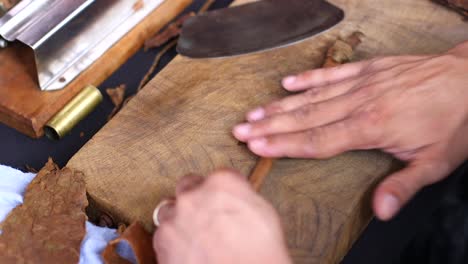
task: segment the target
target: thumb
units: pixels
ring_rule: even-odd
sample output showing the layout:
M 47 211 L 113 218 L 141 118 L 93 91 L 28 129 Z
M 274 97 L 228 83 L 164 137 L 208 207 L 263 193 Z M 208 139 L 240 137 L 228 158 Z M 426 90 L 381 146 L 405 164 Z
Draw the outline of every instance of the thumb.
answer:
M 424 187 L 437 181 L 443 177 L 443 167 L 436 164 L 418 164 L 415 162 L 409 164 L 406 168 L 387 177 L 377 188 L 374 195 L 373 206 L 374 213 L 380 220 L 387 221 L 394 217 L 407 202 L 420 190 Z

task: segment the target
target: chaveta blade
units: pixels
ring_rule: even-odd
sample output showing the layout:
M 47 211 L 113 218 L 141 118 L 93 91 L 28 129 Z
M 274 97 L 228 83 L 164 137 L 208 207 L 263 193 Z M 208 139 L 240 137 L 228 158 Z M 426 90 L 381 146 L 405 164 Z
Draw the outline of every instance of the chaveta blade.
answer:
M 340 22 L 344 17 L 344 12 L 337 7 L 323 0 L 264 0 L 230 8 L 212 11 L 192 18 L 185 22 L 178 42 L 177 51 L 182 55 L 194 58 L 207 58 L 232 56 L 261 51 L 292 44 L 318 34 L 329 29 Z

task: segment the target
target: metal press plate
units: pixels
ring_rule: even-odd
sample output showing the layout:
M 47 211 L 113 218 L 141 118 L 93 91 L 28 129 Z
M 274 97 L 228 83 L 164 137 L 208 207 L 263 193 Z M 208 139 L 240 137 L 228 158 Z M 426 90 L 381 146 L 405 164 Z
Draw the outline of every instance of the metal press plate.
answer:
M 164 0 L 144 0 L 140 8 L 135 8 L 135 0 L 22 0 L 19 4 L 9 11 L 0 21 L 0 35 L 10 41 L 18 41 L 29 47 L 35 53 L 35 63 L 37 71 L 37 80 L 41 90 L 55 90 L 64 88 L 82 72 L 92 64 L 148 15 L 158 7 Z

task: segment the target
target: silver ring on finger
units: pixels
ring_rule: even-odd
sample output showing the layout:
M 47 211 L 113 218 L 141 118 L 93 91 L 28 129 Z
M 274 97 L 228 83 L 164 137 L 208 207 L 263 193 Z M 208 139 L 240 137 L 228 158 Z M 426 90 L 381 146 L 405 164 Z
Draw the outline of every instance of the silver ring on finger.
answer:
M 159 217 L 159 213 L 162 207 L 163 207 L 171 203 L 171 201 L 166 199 L 165 199 L 158 204 L 153 213 L 153 221 L 156 227 L 159 227 L 160 225 Z

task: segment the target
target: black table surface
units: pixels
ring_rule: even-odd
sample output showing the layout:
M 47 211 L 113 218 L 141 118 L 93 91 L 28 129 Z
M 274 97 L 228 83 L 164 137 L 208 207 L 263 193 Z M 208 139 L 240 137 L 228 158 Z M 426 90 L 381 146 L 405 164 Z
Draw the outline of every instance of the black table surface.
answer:
M 397 263 L 400 253 L 417 231 L 419 226 L 431 215 L 437 202 L 443 193 L 445 182 L 425 189 L 393 220 L 385 223 L 373 220 L 345 258 L 342 263 L 373 263 Z M 45 138 L 39 139 L 31 139 L 0 123 L 0 164 L 11 166 L 26 171 L 26 165 L 39 170 L 51 156 L 60 166 L 64 166 L 71 157 L 107 122 L 107 118 L 113 107 L 109 98 L 105 96 L 104 102 L 89 116 L 84 120 L 68 135 L 60 141 L 51 141 Z M 134 94 L 141 79 L 150 66 L 158 49 L 146 52 L 141 50 L 130 59 L 98 88 L 105 94 L 104 89 L 122 84 L 127 84 L 127 95 Z M 171 50 L 162 59 L 157 71 L 161 70 L 176 54 L 175 50 Z M 195 11 L 201 6 L 204 0 L 196 0 L 186 11 Z M 212 8 L 220 8 L 226 6 L 233 1 L 225 0 L 218 0 Z M 85 135 L 80 136 L 81 132 Z

